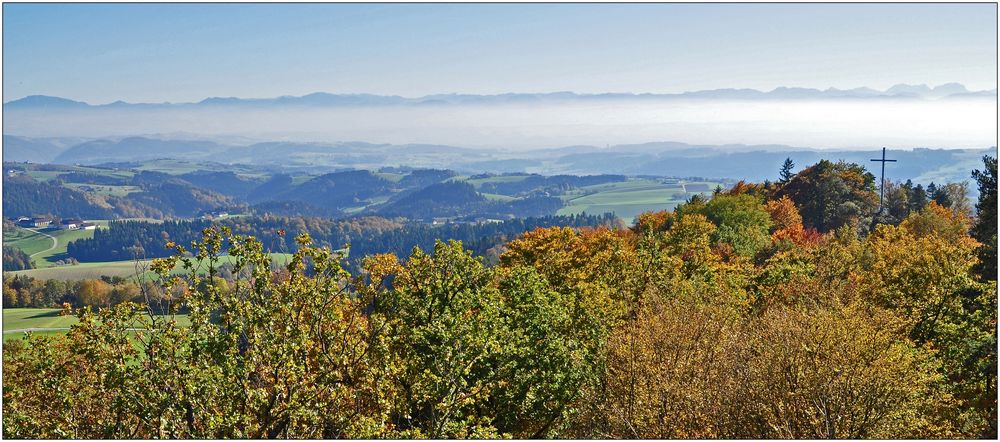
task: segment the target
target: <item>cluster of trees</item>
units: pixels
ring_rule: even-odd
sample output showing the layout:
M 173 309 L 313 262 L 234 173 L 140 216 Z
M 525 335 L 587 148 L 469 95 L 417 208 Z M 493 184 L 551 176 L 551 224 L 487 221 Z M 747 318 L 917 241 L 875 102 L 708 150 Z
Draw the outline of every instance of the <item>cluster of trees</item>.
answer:
M 886 213 L 878 220 L 883 223 L 898 224 L 910 214 L 922 210 L 931 200 L 943 207 L 950 208 L 964 212 L 971 212 L 971 206 L 967 196 L 969 192 L 968 186 L 965 182 L 953 183 L 948 183 L 939 186 L 932 182 L 925 188 L 919 184 L 915 185 L 908 179 L 905 183 L 887 181 L 884 192 Z
M 68 281 L 53 279 L 43 280 L 24 275 L 4 277 L 3 284 L 3 308 L 29 307 L 34 308 L 50 308 L 67 304 L 78 307 L 84 306 L 105 307 L 124 302 L 145 302 L 140 286 L 134 282 L 120 277 L 103 277 L 99 279 L 85 279 L 77 281 Z M 155 293 L 159 292 L 152 283 L 148 283 L 146 289 Z
M 19 248 L 5 244 L 2 246 L 3 264 L 2 269 L 4 272 L 22 270 L 34 268 L 34 264 L 29 255 Z M 6 218 L 2 220 L 2 228 L 4 233 L 13 232 L 17 227 L 13 221 Z
M 30 257 L 20 249 L 16 247 L 7 245 L 3 245 L 2 249 L 3 259 L 2 271 L 14 271 L 34 268 L 34 265 Z
M 417 438 L 549 437 L 592 438 L 996 438 L 996 263 L 977 258 L 995 247 L 995 188 L 980 188 L 979 217 L 931 201 L 896 224 L 874 224 L 870 203 L 876 196 L 863 169 L 847 164 L 820 163 L 776 185 L 739 184 L 707 201 L 695 198 L 672 212 L 644 213 L 632 228 L 537 228 L 506 244 L 497 264 L 489 266 L 456 241 L 437 243 L 427 252 L 415 248 L 404 260 L 390 253 L 366 257 L 359 277 L 343 269 L 338 255 L 300 234 L 294 257 L 284 269 L 274 272 L 261 241 L 213 226 L 190 251 L 174 243 L 175 256 L 154 263 L 167 293 L 184 286 L 176 301 L 190 312 L 191 327 L 149 314 L 139 305 L 125 302 L 101 311 L 80 310 L 80 324 L 66 335 L 7 342 L 4 353 L 4 436 L 23 438 L 263 438 Z M 198 267 L 216 268 L 215 257 L 226 247 L 235 260 L 233 280 L 222 283 L 214 271 L 200 277 Z M 981 186 L 995 184 L 996 162 L 975 175 Z M 191 272 L 182 278 L 169 275 L 178 264 Z
M 302 233 L 308 233 L 317 245 L 339 249 L 349 244 L 352 256 L 362 257 L 377 253 L 406 254 L 415 247 L 430 249 L 436 240 L 460 240 L 478 254 L 496 256 L 498 250 L 490 251 L 524 232 L 535 228 L 562 225 L 574 227 L 608 225 L 616 222 L 612 214 L 596 215 L 550 216 L 509 220 L 496 223 L 467 223 L 436 226 L 414 222 L 403 222 L 380 217 L 360 217 L 337 220 L 311 217 L 280 217 L 276 216 L 244 217 L 225 219 L 217 222 L 241 234 L 255 236 L 272 253 L 292 253 L 297 247 L 291 239 Z M 213 223 L 206 220 L 189 221 L 167 221 L 160 223 L 137 221 L 112 221 L 107 229 L 96 230 L 93 238 L 76 240 L 67 245 L 67 255 L 83 262 L 115 261 L 169 256 L 172 252 L 165 245 L 170 241 L 181 244 L 187 244 L 200 238 L 201 232 Z

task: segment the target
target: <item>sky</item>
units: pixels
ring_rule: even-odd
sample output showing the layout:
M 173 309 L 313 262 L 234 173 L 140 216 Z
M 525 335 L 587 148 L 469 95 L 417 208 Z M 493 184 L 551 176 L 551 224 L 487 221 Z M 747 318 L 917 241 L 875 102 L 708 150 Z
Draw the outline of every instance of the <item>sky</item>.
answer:
M 495 94 L 509 92 L 636 92 L 667 93 L 720 88 L 753 88 L 767 91 L 779 86 L 851 88 L 865 86 L 882 90 L 898 83 L 935 85 L 958 81 L 974 91 L 997 88 L 996 4 L 618 4 L 464 4 L 411 5 L 403 4 L 8 4 L 3 5 L 3 102 L 35 94 L 58 96 L 98 104 L 122 100 L 130 102 L 192 102 L 208 97 L 271 97 L 319 92 L 388 94 L 412 97 L 441 93 Z

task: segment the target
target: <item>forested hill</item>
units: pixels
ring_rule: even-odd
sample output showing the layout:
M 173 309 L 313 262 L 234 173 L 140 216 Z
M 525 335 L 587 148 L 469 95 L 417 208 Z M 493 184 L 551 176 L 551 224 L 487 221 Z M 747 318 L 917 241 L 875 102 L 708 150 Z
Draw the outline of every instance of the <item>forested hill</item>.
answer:
M 100 175 L 76 172 L 63 174 L 52 180 L 36 180 L 25 174 L 5 175 L 3 179 L 4 186 L 3 205 L 4 213 L 11 217 L 49 215 L 66 218 L 103 219 L 138 217 L 156 218 L 191 217 L 202 211 L 232 205 L 233 199 L 212 191 L 197 187 L 186 181 L 174 178 L 165 174 L 138 174 L 130 180 L 115 179 Z M 104 191 L 87 191 L 94 188 L 113 189 Z M 68 184 L 64 180 L 78 180 L 79 182 Z
M 65 218 L 76 217 L 92 219 L 144 218 L 167 219 L 188 218 L 214 212 L 291 216 L 347 217 L 366 214 L 430 221 L 435 218 L 457 217 L 505 219 L 552 215 L 565 206 L 570 191 L 578 195 L 596 190 L 587 188 L 596 184 L 624 182 L 630 179 L 624 176 L 569 176 L 547 177 L 531 174 L 459 176 L 452 170 L 383 168 L 378 170 L 344 170 L 313 175 L 299 173 L 291 175 L 263 168 L 226 166 L 215 163 L 191 163 L 182 161 L 159 160 L 141 163 L 117 163 L 104 166 L 65 166 L 45 164 L 4 163 L 5 198 L 4 211 L 14 217 L 46 215 Z M 683 190 L 676 183 L 673 187 L 661 185 L 664 203 L 670 199 L 668 189 Z

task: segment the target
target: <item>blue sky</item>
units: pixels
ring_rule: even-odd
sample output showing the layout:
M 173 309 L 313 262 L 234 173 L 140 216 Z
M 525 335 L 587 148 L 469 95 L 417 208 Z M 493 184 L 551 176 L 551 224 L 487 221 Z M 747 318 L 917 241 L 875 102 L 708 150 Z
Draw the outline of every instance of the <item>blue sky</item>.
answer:
M 992 4 L 683 5 L 452 5 L 307 5 L 5 4 L 3 8 L 3 101 L 34 94 L 55 95 L 99 104 L 121 99 L 133 102 L 196 101 L 209 96 L 268 97 L 316 92 L 392 94 L 414 96 L 438 93 L 574 92 L 669 92 L 732 87 L 768 90 L 778 86 L 886 88 L 894 84 L 960 82 L 975 90 L 996 88 L 996 6 Z

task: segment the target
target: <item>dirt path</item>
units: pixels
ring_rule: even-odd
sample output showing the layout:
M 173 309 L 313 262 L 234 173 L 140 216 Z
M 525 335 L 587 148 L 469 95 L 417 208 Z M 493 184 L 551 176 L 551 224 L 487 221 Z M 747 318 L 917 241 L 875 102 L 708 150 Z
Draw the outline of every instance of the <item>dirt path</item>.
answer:
M 52 331 L 57 331 L 70 330 L 70 327 L 54 327 L 52 328 L 28 328 L 8 330 L 4 330 L 2 334 L 17 333 L 33 332 Z
M 51 247 L 45 250 L 40 251 L 33 254 L 28 257 L 32 258 L 37 255 L 43 253 L 48 252 L 54 249 L 58 246 L 58 239 L 55 237 L 48 234 L 35 229 L 25 228 L 25 229 L 47 237 L 51 239 L 53 243 Z

